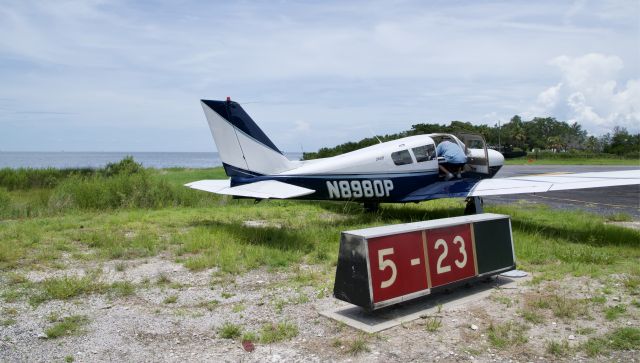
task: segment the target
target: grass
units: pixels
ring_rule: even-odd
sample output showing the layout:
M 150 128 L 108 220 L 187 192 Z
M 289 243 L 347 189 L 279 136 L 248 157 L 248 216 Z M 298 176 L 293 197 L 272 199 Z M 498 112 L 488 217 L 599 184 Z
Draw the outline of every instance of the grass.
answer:
M 227 322 L 223 326 L 219 328 L 218 333 L 222 339 L 234 339 L 239 338 L 242 334 L 242 330 L 241 326 L 232 323 Z
M 260 342 L 267 344 L 279 342 L 287 340 L 297 336 L 299 332 L 298 328 L 294 323 L 286 322 L 280 322 L 276 324 L 270 323 L 263 325 L 260 331 Z
M 543 207 L 526 209 L 506 207 L 492 207 L 490 211 L 511 215 L 514 232 L 515 252 L 521 267 L 526 270 L 541 272 L 539 280 L 552 280 L 566 275 L 600 277 L 618 273 L 636 276 L 640 275 L 639 268 L 631 261 L 640 257 L 640 232 L 633 230 L 605 224 L 602 218 L 583 212 L 563 212 Z
M 196 306 L 199 307 L 207 309 L 207 310 L 212 311 L 216 309 L 219 305 L 221 303 L 217 300 L 213 299 L 213 300 L 199 302 Z
M 247 342 L 245 341 L 251 342 L 255 342 L 259 340 L 261 338 L 254 332 L 243 332 L 240 340 L 242 341 L 240 342 Z
M 569 298 L 565 296 L 553 295 L 550 302 L 551 306 L 550 307 L 556 317 L 567 319 L 574 319 L 578 316 L 588 316 L 588 308 L 586 303 L 584 299 Z
M 0 186 L 9 190 L 22 190 L 48 188 L 53 188 L 62 180 L 66 179 L 72 176 L 87 176 L 96 174 L 96 170 L 88 168 L 64 169 L 47 168 L 43 169 L 21 168 L 16 169 L 6 168 L 0 169 Z
M 237 303 L 239 304 L 234 304 L 232 308 L 232 312 L 234 313 L 238 313 L 243 311 L 247 308 L 246 307 L 243 303 Z
M 2 314 L 5 316 L 14 316 L 18 315 L 18 311 L 16 308 L 6 307 L 2 309 Z
M 31 300 L 32 303 L 39 303 L 51 300 L 67 300 L 82 295 L 100 292 L 104 292 L 105 288 L 103 284 L 95 281 L 94 277 L 90 276 L 81 277 L 69 276 L 65 276 L 61 278 L 51 278 L 43 280 L 39 285 L 40 293 L 33 296 Z
M 284 308 L 287 304 L 287 301 L 283 299 L 275 299 L 273 304 L 274 306 L 274 311 L 279 314 L 282 313 L 282 312 Z
M 129 296 L 134 294 L 136 288 L 134 284 L 128 281 L 117 281 L 113 283 L 112 283 L 109 288 L 111 293 L 116 296 L 121 297 Z
M 77 315 L 65 317 L 53 325 L 45 330 L 47 338 L 51 339 L 80 333 L 85 325 L 89 322 L 87 316 Z
M 439 330 L 441 328 L 442 324 L 442 318 L 434 316 L 431 316 L 426 319 L 425 325 L 425 329 L 429 332 L 435 332 Z
M 50 321 L 48 322 L 53 323 L 59 320 L 60 318 L 60 316 L 58 312 L 51 312 L 51 313 L 47 315 L 47 321 Z
M 625 327 L 621 328 L 617 328 L 605 335 L 600 337 L 595 337 L 588 339 L 585 343 L 581 345 L 581 349 L 585 351 L 588 355 L 592 357 L 606 353 L 612 350 L 636 350 L 640 349 L 640 328 L 634 327 Z
M 511 321 L 503 323 L 491 323 L 487 331 L 487 339 L 491 345 L 497 348 L 506 348 L 514 346 L 519 346 L 525 344 L 528 340 L 526 335 L 527 327 L 521 324 Z
M 627 275 L 623 280 L 623 284 L 625 288 L 629 293 L 633 295 L 637 295 L 640 294 L 640 275 Z
M 603 338 L 589 338 L 585 343 L 581 345 L 581 349 L 586 352 L 588 356 L 593 357 L 605 353 L 609 349 L 607 340 Z
M 616 329 L 608 335 L 609 341 L 609 346 L 614 349 L 619 350 L 635 350 L 640 349 L 640 328 L 634 327 L 625 327 Z
M 363 335 L 359 335 L 351 341 L 347 346 L 346 352 L 351 355 L 355 356 L 361 353 L 367 352 L 371 351 L 370 350 L 367 344 L 367 340 Z
M 293 304 L 304 304 L 310 301 L 309 297 L 305 294 L 303 293 L 299 293 L 294 297 L 292 297 L 289 301 Z
M 610 321 L 618 319 L 621 315 L 622 316 L 626 314 L 627 310 L 626 306 L 622 304 L 618 304 L 618 305 L 608 307 L 604 310 L 605 314 L 605 318 Z
M 166 297 L 165 298 L 163 301 L 164 304 L 173 304 L 177 302 L 178 298 L 178 296 L 176 295 L 170 295 Z
M 15 289 L 5 289 L 0 296 L 4 301 L 8 303 L 12 303 L 17 301 L 24 295 L 19 290 Z
M 557 357 L 563 357 L 568 356 L 571 351 L 568 341 L 563 340 L 561 341 L 548 341 L 546 345 L 546 352 Z
M 109 294 L 115 297 L 126 297 L 134 294 L 136 288 L 134 284 L 128 281 L 117 281 L 110 284 L 103 283 L 95 273 L 91 273 L 82 277 L 74 276 L 65 276 L 58 278 L 48 278 L 34 285 L 28 290 L 23 292 L 23 295 L 29 296 L 29 300 L 31 304 L 35 305 L 52 300 L 68 300 L 82 295 L 99 294 Z
M 101 169 L 0 169 L 0 218 L 26 218 L 59 215 L 63 213 L 86 210 L 108 210 L 138 208 L 159 208 L 179 206 L 202 206 L 213 205 L 215 199 L 205 193 L 200 193 L 181 186 L 192 177 L 211 178 L 221 177 L 222 168 L 201 170 L 175 169 L 163 170 L 145 169 L 131 158 L 126 158 L 119 162 L 111 164 Z
M 511 298 L 494 293 L 489 297 L 494 301 L 495 301 L 504 305 L 508 308 L 512 306 L 514 302 L 513 301 Z
M 106 207 L 110 212 L 105 214 L 97 204 L 90 208 L 61 208 L 30 218 L 6 221 L 0 224 L 0 271 L 9 271 L 15 268 L 37 266 L 63 266 L 62 253 L 84 260 L 118 260 L 116 271 L 126 268 L 122 260 L 154 256 L 160 253 L 170 253 L 180 263 L 193 270 L 215 268 L 223 274 L 238 274 L 257 267 L 286 268 L 299 262 L 324 264 L 330 267 L 337 259 L 337 237 L 343 230 L 461 215 L 464 205 L 459 199 L 440 200 L 411 205 L 383 205 L 381 211 L 375 214 L 364 213 L 359 204 L 347 203 L 286 201 L 268 201 L 255 205 L 250 201 L 229 199 L 183 188 L 180 183 L 201 178 L 219 177 L 222 172 L 220 168 L 204 170 L 147 170 L 145 178 L 160 180 L 169 185 L 168 194 L 158 200 L 170 199 L 172 187 L 208 199 L 201 202 L 142 203 L 127 201 Z M 607 224 L 604 219 L 587 213 L 558 211 L 540 207 L 523 209 L 517 206 L 486 206 L 487 211 L 511 215 L 518 263 L 524 269 L 539 273 L 537 278 L 543 280 L 555 279 L 566 274 L 595 277 L 626 272 L 630 277 L 629 286 L 637 286 L 639 272 L 633 261 L 640 258 L 640 232 Z M 297 285 L 313 284 L 320 274 L 298 270 L 294 279 Z M 39 194 L 35 189 L 6 192 L 14 205 L 29 198 L 14 193 Z M 247 227 L 243 223 L 247 220 L 269 220 L 273 224 L 264 228 Z M 50 193 L 65 185 L 62 180 Z M 99 189 L 90 194 L 111 193 Z M 35 211 L 38 207 L 35 202 L 30 208 Z
M 339 348 L 344 347 L 343 342 L 340 338 L 334 338 L 331 343 L 331 346 L 335 348 Z
M 573 320 L 579 317 L 590 317 L 590 307 L 591 299 L 574 298 L 568 297 L 563 294 L 561 295 L 552 290 L 527 295 L 524 307 L 519 313 L 525 320 L 535 324 L 543 323 L 544 317 L 541 313 L 542 310 L 550 310 L 554 316 L 568 321 Z
M 172 282 L 168 276 L 164 273 L 160 273 L 157 278 L 156 283 L 158 285 L 167 285 L 171 283 L 173 283 Z
M 538 312 L 534 309 L 528 308 L 526 308 L 520 311 L 520 313 L 521 317 L 526 321 L 533 324 L 540 324 L 544 322 L 545 320 L 544 316 Z
M 0 326 L 9 326 L 13 325 L 18 321 L 15 319 L 18 315 L 18 310 L 14 308 L 6 307 L 2 309 L 2 317 L 0 320 Z
M 593 333 L 597 330 L 595 328 L 589 327 L 580 327 L 576 329 L 576 333 L 582 335 L 588 335 Z
M 626 213 L 615 213 L 606 216 L 607 221 L 614 222 L 628 222 L 633 220 L 632 216 Z
M 10 272 L 5 275 L 5 282 L 4 287 L 0 282 L 0 299 L 8 303 L 13 303 L 18 301 L 22 298 L 28 295 L 33 288 L 35 284 L 29 281 L 24 275 L 16 273 Z
M 16 323 L 17 322 L 15 318 L 11 318 L 11 317 L 9 318 L 4 318 L 0 320 L 0 326 L 4 326 L 5 327 L 10 326 Z

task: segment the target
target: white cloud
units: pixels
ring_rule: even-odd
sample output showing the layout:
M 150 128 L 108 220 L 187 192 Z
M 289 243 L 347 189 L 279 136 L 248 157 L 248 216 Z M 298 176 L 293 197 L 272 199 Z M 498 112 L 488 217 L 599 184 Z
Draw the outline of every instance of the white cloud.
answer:
M 538 95 L 537 100 L 538 105 L 540 105 L 543 110 L 553 109 L 557 104 L 559 100 L 560 92 L 561 88 L 563 84 L 559 82 L 557 85 L 550 87 Z
M 559 119 L 579 123 L 592 133 L 599 134 L 609 132 L 616 126 L 625 127 L 633 132 L 638 132 L 640 128 L 640 79 L 629 79 L 624 84 L 619 83 L 620 74 L 624 67 L 624 63 L 620 57 L 613 55 L 608 55 L 597 53 L 591 53 L 578 57 L 560 56 L 553 59 L 550 63 L 561 71 L 561 81 L 556 85 L 548 88 L 539 94 L 535 105 L 526 112 L 526 116 L 537 116 L 552 115 Z
M 0 106 L 0 147 L 8 149 L 31 143 L 33 130 L 23 120 L 56 125 L 66 133 L 80 133 L 85 126 L 161 129 L 192 127 L 197 133 L 208 134 L 198 99 L 231 96 L 239 102 L 255 101 L 256 120 L 282 149 L 297 149 L 301 137 L 310 149 L 367 136 L 369 127 L 379 134 L 407 130 L 413 123 L 458 120 L 493 123 L 508 119 L 531 103 L 542 89 L 536 108 L 559 118 L 593 112 L 592 123 L 604 126 L 611 118 L 631 125 L 638 120 L 633 105 L 638 95 L 638 1 L 618 1 L 538 2 L 429 2 L 408 0 L 388 1 L 258 2 L 214 2 L 199 0 L 144 2 L 88 0 L 32 1 L 0 2 L 0 98 L 12 100 Z M 11 123 L 20 126 L 19 138 L 9 138 L 2 126 Z M 74 114 L 66 117 L 22 112 L 36 110 Z M 601 53 L 581 60 L 567 56 L 592 52 Z M 45 140 L 42 147 L 68 148 Z M 192 149 L 210 149 L 208 139 Z M 95 143 L 87 138 L 82 148 L 91 149 Z M 549 71 L 548 59 L 552 59 L 557 75 Z M 167 143 L 158 143 L 157 149 L 172 148 Z

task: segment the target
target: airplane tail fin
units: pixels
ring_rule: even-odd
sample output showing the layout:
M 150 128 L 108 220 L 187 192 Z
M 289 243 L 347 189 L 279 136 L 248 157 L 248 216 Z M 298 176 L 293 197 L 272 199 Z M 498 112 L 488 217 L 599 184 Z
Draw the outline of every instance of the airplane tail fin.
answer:
M 238 176 L 249 177 L 258 175 L 273 174 L 289 170 L 294 168 L 294 163 L 287 159 L 284 155 L 264 133 L 238 103 L 233 102 L 228 97 L 226 101 L 200 100 L 204 111 L 227 176 Z

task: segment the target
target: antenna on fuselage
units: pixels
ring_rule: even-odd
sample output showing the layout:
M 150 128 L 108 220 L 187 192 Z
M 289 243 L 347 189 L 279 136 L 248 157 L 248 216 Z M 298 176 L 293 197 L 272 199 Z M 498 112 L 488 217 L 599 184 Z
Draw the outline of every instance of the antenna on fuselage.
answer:
M 369 131 L 370 131 L 374 138 L 376 138 L 379 142 L 381 144 L 383 143 L 380 139 L 373 131 L 370 127 L 368 127 Z

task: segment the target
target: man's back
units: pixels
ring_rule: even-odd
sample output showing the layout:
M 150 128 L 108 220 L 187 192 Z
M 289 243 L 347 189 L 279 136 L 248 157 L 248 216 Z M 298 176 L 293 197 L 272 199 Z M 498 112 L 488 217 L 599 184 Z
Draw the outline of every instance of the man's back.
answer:
M 444 157 L 447 163 L 459 164 L 463 164 L 467 162 L 467 158 L 461 148 L 456 144 L 446 140 L 439 143 L 436 149 L 439 157 Z

